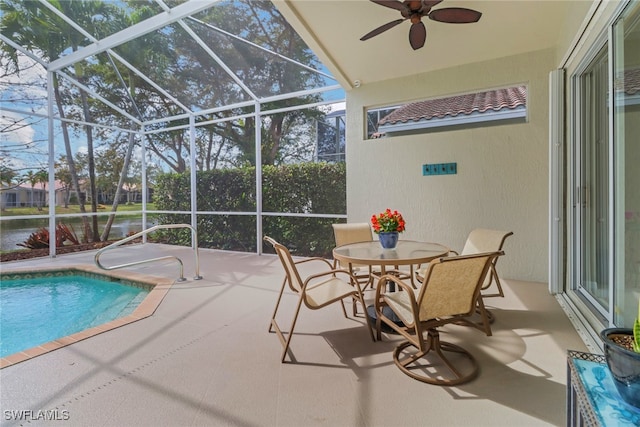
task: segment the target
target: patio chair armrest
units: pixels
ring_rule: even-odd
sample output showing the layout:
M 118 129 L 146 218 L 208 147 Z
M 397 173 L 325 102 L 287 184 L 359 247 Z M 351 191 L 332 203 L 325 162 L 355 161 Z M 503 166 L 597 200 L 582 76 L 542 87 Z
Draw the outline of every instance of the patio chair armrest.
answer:
M 419 316 L 419 310 L 414 289 L 412 285 L 405 282 L 399 278 L 393 275 L 383 275 L 377 283 L 374 304 L 376 313 L 379 319 L 397 332 L 406 337 L 407 328 L 413 328 Z M 402 322 L 405 325 L 401 327 L 385 313 L 384 307 L 389 307 Z M 409 305 L 405 309 L 401 309 L 392 301 L 397 301 L 399 296 L 401 300 L 406 298 L 405 303 Z M 396 291 L 386 291 L 389 282 L 393 282 L 396 287 Z
M 347 270 L 339 269 L 332 269 L 330 270 L 313 274 L 307 277 L 304 281 L 304 286 L 306 287 L 308 283 L 314 280 L 325 276 L 332 275 L 336 278 L 339 273 L 344 275 L 349 276 L 348 282 L 352 284 L 358 285 L 359 290 L 359 286 L 356 277 Z
M 388 282 L 391 281 L 397 286 L 397 291 L 405 291 L 409 292 L 413 295 L 415 294 L 415 290 L 413 286 L 405 282 L 396 276 L 392 274 L 385 274 L 379 278 L 376 287 L 376 292 L 375 299 L 377 302 L 382 295 L 386 292 Z
M 305 258 L 301 260 L 297 261 L 294 261 L 294 264 L 298 265 L 299 264 L 315 261 L 320 261 L 325 263 L 329 268 L 334 269 L 334 267 L 332 263 L 326 259 L 325 258 L 317 257 L 314 257 L 310 258 Z

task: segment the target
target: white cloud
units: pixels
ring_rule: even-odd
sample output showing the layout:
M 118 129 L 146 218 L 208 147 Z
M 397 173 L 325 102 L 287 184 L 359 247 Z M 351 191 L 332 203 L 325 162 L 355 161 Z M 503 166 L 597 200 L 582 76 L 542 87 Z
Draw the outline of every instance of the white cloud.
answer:
M 21 159 L 13 157 L 9 157 L 11 158 L 4 159 L 4 165 L 15 171 L 21 171 L 27 169 L 27 166 L 25 162 Z
M 46 113 L 47 97 L 46 82 L 47 84 L 47 74 L 46 69 L 25 55 L 17 51 L 20 72 L 6 75 L 3 76 L 0 88 L 0 98 L 3 104 L 8 104 L 17 109 L 40 113 Z M 8 58 L 4 57 L 0 57 L 0 69 L 12 68 L 8 66 Z
M 33 143 L 35 132 L 34 128 L 26 123 L 26 118 L 22 115 L 13 112 L 3 111 L 0 117 L 0 142 L 3 145 L 12 143 L 22 145 L 28 145 Z

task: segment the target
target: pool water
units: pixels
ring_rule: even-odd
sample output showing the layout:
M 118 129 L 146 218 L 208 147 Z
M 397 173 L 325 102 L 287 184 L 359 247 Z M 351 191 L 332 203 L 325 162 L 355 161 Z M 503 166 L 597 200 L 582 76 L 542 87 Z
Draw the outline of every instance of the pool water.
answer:
M 0 357 L 10 355 L 87 329 L 130 314 L 149 293 L 149 289 L 78 275 L 43 277 L 24 279 L 1 280 L 0 285 Z

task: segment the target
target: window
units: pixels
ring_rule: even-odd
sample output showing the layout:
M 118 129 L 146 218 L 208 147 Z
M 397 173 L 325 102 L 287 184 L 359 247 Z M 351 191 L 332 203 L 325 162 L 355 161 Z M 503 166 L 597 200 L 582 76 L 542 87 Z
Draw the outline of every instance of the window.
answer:
M 525 122 L 527 117 L 527 89 L 525 85 L 511 87 L 453 96 L 412 102 L 403 105 L 379 107 L 367 110 L 367 139 L 428 132 L 453 127 L 467 127 L 494 124 L 498 121 L 502 123 Z
M 611 39 L 606 39 L 604 33 L 598 41 L 600 49 L 584 59 L 584 63 L 572 77 L 573 100 L 570 114 L 573 126 L 571 174 L 572 178 L 569 194 L 573 223 L 570 233 L 571 257 L 574 261 L 570 283 L 572 295 L 581 301 L 600 324 L 590 321 L 595 330 L 613 324 L 618 327 L 630 327 L 637 314 L 640 283 L 640 171 L 637 166 L 640 156 L 640 41 L 640 2 L 630 2 L 612 26 Z
M 638 300 L 640 293 L 640 190 L 640 169 L 638 165 L 640 156 L 640 3 L 636 2 L 630 5 L 620 19 L 614 24 L 612 62 L 614 96 L 613 119 L 614 173 L 612 178 L 614 182 L 615 236 L 614 280 L 613 305 L 612 315 L 615 324 L 622 327 L 631 327 L 638 311 Z
M 610 194 L 609 189 L 608 100 L 608 83 L 609 79 L 607 50 L 605 46 L 581 74 L 577 76 L 575 81 L 579 105 L 576 110 L 580 136 L 576 142 L 576 154 L 577 158 L 576 177 L 576 228 L 575 232 L 576 264 L 577 289 L 594 307 L 598 311 L 605 316 L 609 308 L 609 265 L 608 261 L 610 216 L 609 205 Z

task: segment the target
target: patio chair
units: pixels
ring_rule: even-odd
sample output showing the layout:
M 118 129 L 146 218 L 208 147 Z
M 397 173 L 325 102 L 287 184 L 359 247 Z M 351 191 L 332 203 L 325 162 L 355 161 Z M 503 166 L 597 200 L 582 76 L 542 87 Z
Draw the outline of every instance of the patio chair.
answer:
M 294 261 L 288 249 L 270 237 L 265 236 L 264 240 L 273 246 L 280 260 L 285 271 L 285 277 L 283 281 L 269 327 L 269 332 L 275 332 L 278 336 L 283 347 L 281 362 L 285 362 L 299 313 L 302 305 L 312 310 L 320 309 L 336 302 L 340 302 L 345 298 L 356 298 L 365 308 L 365 304 L 359 282 L 350 272 L 342 269 L 335 269 L 329 261 L 323 258 L 306 258 L 299 261 Z M 276 321 L 276 317 L 285 288 L 287 283 L 290 290 L 298 296 L 298 300 L 289 331 L 284 333 Z M 326 271 L 310 275 L 303 280 L 297 267 L 299 264 L 312 262 L 325 263 Z M 373 341 L 375 340 L 370 322 L 365 318 L 365 324 Z M 343 304 L 340 304 L 344 316 L 348 317 Z
M 371 228 L 368 223 L 337 223 L 332 225 L 336 246 L 340 246 L 352 243 L 364 242 L 373 240 Z M 334 267 L 348 269 L 359 281 L 361 283 L 369 284 L 371 281 L 371 266 L 363 265 L 342 265 L 338 260 L 334 260 Z
M 454 250 L 450 250 L 450 255 L 465 255 L 503 250 L 504 242 L 514 232 L 479 228 L 471 231 L 466 240 L 464 247 L 460 253 Z M 481 289 L 480 298 L 500 297 L 504 297 L 504 293 L 496 270 L 497 257 L 492 262 L 489 272 L 484 280 L 483 285 Z M 490 324 L 496 320 L 494 314 L 483 305 L 478 304 L 477 310 L 482 318 L 482 322 L 474 323 L 476 327 L 484 331 L 488 336 L 492 335 Z M 494 282 L 497 288 L 497 292 L 489 294 L 483 292 L 490 288 Z M 416 276 L 419 282 L 421 281 L 424 273 L 421 269 Z
M 341 246 L 346 244 L 373 241 L 373 237 L 371 227 L 368 223 L 338 223 L 332 224 L 336 246 Z M 362 286 L 363 291 L 370 285 L 373 289 L 374 278 L 379 277 L 381 273 L 380 269 L 370 265 L 366 265 L 350 264 L 344 265 L 337 260 L 334 260 L 334 268 L 344 268 L 351 272 Z M 401 271 L 398 266 L 392 266 L 395 268 L 386 270 L 387 274 L 393 274 L 403 279 L 411 278 L 413 274 L 413 266 L 410 267 L 411 271 L 408 273 Z M 353 315 L 357 315 L 357 301 L 355 298 L 352 305 Z
M 368 223 L 336 223 L 332 225 L 334 233 L 335 245 L 340 246 L 348 244 L 368 241 L 372 241 L 373 237 L 371 227 Z M 362 290 L 365 290 L 369 285 L 373 285 L 373 276 L 372 278 L 373 268 L 369 265 L 364 265 L 350 264 L 344 265 L 338 260 L 334 260 L 334 268 L 340 268 L 348 270 L 362 286 Z M 357 315 L 357 299 L 353 299 L 353 315 Z
M 486 253 L 439 258 L 430 262 L 426 268 L 423 283 L 418 289 L 392 275 L 384 275 L 376 284 L 375 308 L 377 316 L 376 324 L 377 338 L 381 339 L 382 323 L 407 339 L 397 346 L 393 354 L 394 363 L 405 374 L 420 381 L 437 385 L 455 385 L 469 381 L 477 376 L 479 368 L 474 356 L 460 346 L 440 340 L 439 327 L 452 323 L 458 324 L 468 322 L 469 317 L 475 313 L 476 305 L 483 304 L 479 294 L 485 278 L 493 262 L 502 252 Z M 387 292 L 387 281 L 393 281 L 401 291 L 397 292 Z M 403 323 L 399 325 L 384 312 L 390 309 Z M 445 353 L 457 355 L 454 362 Z M 434 356 L 439 363 L 433 363 Z
M 487 229 L 474 229 L 469 234 L 462 250 L 459 255 L 463 255 L 485 252 L 496 251 L 502 251 L 506 238 L 514 234 L 512 231 L 506 231 Z M 496 270 L 497 257 L 492 263 L 490 270 L 490 274 L 488 274 L 482 287 L 482 291 L 489 289 L 494 282 L 497 288 L 497 292 L 492 294 L 482 293 L 482 298 L 497 297 L 504 297 L 504 293 Z M 451 251 L 455 255 L 459 254 L 455 251 Z

